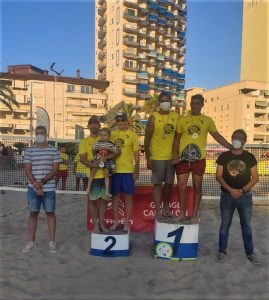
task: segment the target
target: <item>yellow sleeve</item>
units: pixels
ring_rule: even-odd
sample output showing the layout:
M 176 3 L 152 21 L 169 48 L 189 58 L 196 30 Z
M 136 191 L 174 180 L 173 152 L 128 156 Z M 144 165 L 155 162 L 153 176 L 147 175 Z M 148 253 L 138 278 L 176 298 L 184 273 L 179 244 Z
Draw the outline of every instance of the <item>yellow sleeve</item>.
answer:
M 81 155 L 79 154 L 83 154 L 87 153 L 86 142 L 85 144 L 85 139 L 81 140 L 81 141 L 79 145 L 79 153 L 77 154 Z

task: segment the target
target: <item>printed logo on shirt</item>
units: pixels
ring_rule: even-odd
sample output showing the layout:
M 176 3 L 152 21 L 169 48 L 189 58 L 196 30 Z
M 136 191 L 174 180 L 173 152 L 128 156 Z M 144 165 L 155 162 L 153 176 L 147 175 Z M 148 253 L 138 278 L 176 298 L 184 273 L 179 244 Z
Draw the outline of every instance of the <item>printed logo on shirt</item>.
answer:
M 244 174 L 246 171 L 246 165 L 243 161 L 237 160 L 232 160 L 227 166 L 227 170 L 229 174 L 233 177 Z

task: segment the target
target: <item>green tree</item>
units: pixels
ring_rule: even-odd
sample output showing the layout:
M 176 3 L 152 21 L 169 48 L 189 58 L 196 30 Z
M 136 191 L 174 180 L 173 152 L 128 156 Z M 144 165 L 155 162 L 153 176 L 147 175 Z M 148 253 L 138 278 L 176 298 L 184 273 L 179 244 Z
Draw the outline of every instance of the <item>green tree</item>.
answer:
M 10 109 L 10 111 L 13 111 L 13 109 L 12 105 L 16 105 L 18 108 L 19 104 L 15 99 L 12 89 L 8 86 L 7 81 L 3 80 L 0 80 L 0 102 L 4 104 L 4 105 Z
M 143 111 L 147 114 L 151 114 L 156 111 L 157 111 L 159 104 L 158 94 L 154 93 L 153 95 L 150 95 L 150 99 L 146 101 L 144 107 L 143 106 Z

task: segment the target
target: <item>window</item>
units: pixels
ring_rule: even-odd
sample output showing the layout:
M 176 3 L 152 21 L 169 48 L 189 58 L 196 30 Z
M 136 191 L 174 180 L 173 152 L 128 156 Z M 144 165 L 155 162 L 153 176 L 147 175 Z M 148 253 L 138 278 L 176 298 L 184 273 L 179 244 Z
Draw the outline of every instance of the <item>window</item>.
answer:
M 81 93 L 88 94 L 92 94 L 92 87 L 86 86 L 81 86 Z
M 116 34 L 116 44 L 118 47 L 119 43 L 119 29 L 117 29 Z
M 120 19 L 120 9 L 121 8 L 117 7 L 116 14 L 116 23 L 118 26 Z
M 68 84 L 67 87 L 67 92 L 74 92 L 75 90 L 75 86 L 73 85 Z
M 119 50 L 117 50 L 116 53 L 116 66 L 120 65 L 119 64 Z

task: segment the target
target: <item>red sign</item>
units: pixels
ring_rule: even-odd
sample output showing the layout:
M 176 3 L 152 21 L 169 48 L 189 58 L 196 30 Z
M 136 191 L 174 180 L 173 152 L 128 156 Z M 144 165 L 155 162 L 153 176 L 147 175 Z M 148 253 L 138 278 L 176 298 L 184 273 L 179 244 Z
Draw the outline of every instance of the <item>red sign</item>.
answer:
M 133 203 L 131 216 L 130 220 L 131 226 L 131 231 L 136 232 L 153 232 L 154 228 L 155 212 L 155 206 L 152 198 L 153 186 L 136 186 L 136 192 L 133 196 Z M 170 202 L 170 207 L 173 213 L 178 216 L 180 212 L 179 205 L 178 195 L 176 186 L 173 187 L 172 199 Z M 186 197 L 187 201 L 186 205 L 187 211 L 187 215 L 191 217 L 193 210 L 193 189 L 188 186 L 186 192 Z M 112 201 L 108 201 L 107 210 L 105 216 L 105 223 L 108 227 L 113 224 L 113 220 Z M 124 225 L 124 199 L 121 195 L 119 206 L 120 223 Z M 89 210 L 87 207 L 87 229 L 92 230 L 93 226 L 92 221 Z

